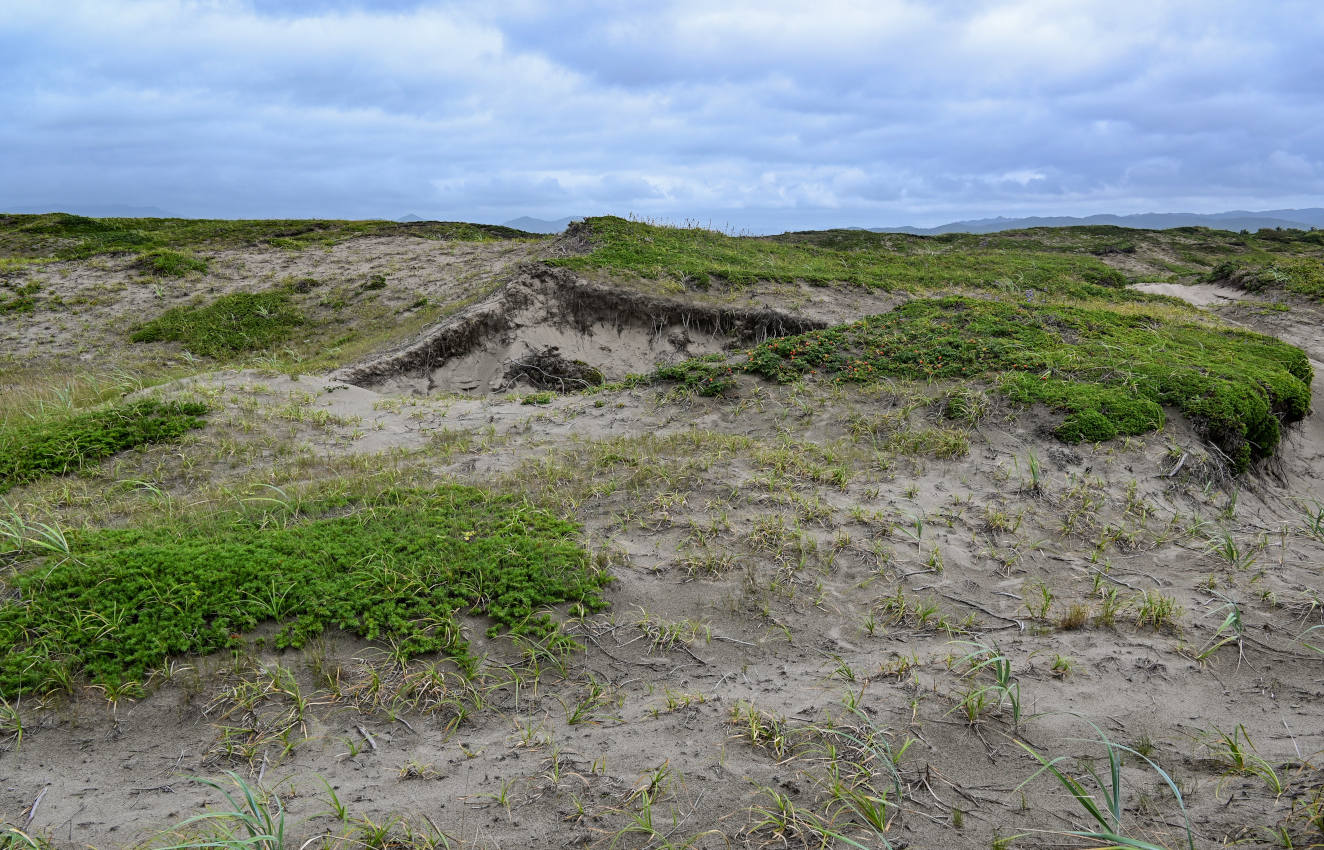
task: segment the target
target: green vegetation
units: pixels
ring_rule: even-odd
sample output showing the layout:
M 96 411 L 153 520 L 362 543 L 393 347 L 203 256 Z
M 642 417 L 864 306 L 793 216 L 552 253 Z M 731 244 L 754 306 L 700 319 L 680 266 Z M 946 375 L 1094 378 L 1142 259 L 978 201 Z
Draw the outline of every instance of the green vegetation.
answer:
M 1120 290 L 1126 279 L 1093 256 L 1059 252 L 1032 253 L 1023 249 L 1013 250 L 877 238 L 882 234 L 867 234 L 854 240 L 840 239 L 821 243 L 770 238 L 731 237 L 706 229 L 660 227 L 610 216 L 585 220 L 595 248 L 591 254 L 556 259 L 550 262 L 569 268 L 626 271 L 648 278 L 669 279 L 705 286 L 715 280 L 743 286 L 760 280 L 820 284 L 845 283 L 888 290 L 969 287 L 1020 290 L 1033 289 L 1082 297 L 1110 294 L 1114 298 L 1141 298 Z
M 34 296 L 42 289 L 37 282 L 29 282 L 12 288 L 12 294 L 6 295 L 0 294 L 0 316 L 12 313 L 31 313 L 35 308 L 36 303 Z M 0 286 L 9 289 L 8 282 L 0 282 Z
M 238 292 L 223 296 L 208 304 L 176 307 L 143 325 L 132 334 L 131 339 L 137 342 L 173 341 L 182 343 L 188 350 L 197 355 L 217 357 L 268 347 L 285 339 L 292 328 L 304 322 L 302 314 L 291 302 L 289 292 L 281 288 L 259 293 Z
M 1154 312 L 1113 310 L 1102 307 L 1010 303 L 953 297 L 912 301 L 893 312 L 833 328 L 772 340 L 750 351 L 742 370 L 784 383 L 809 376 L 832 381 L 866 383 L 889 377 L 926 381 L 987 377 L 1009 398 L 1022 404 L 1042 403 L 1068 414 L 1055 433 L 1065 442 L 1098 441 L 1155 430 L 1164 424 L 1162 405 L 1175 405 L 1242 471 L 1252 460 L 1271 456 L 1280 439 L 1280 424 L 1301 420 L 1309 410 L 1312 370 L 1304 353 L 1295 347 L 1255 333 L 1214 327 Z
M 205 259 L 188 254 L 168 249 L 156 249 L 142 254 L 139 263 L 142 268 L 152 274 L 163 276 L 181 277 L 191 272 L 205 272 L 208 267 L 208 263 Z
M 1262 252 L 1257 252 L 1240 258 L 1223 262 L 1217 266 L 1205 278 L 1211 282 L 1233 284 L 1253 293 L 1273 289 L 1284 290 L 1319 300 L 1324 301 L 1324 260 L 1313 257 L 1289 256 L 1276 256 Z
M 149 253 L 163 249 L 243 247 L 261 245 L 300 249 L 313 245 L 331 245 L 361 236 L 407 236 L 437 240 L 485 241 L 537 237 L 531 234 L 505 227 L 454 222 L 417 222 L 309 220 L 222 220 L 162 218 L 90 218 L 62 213 L 39 215 L 0 215 L 0 255 L 31 258 L 79 259 L 104 254 L 127 253 Z
M 75 472 L 128 448 L 171 440 L 191 429 L 201 427 L 207 407 L 199 403 L 164 402 L 148 399 L 49 420 L 29 423 L 11 423 L 0 427 L 0 492 L 6 492 L 15 486 L 48 476 Z
M 709 355 L 673 365 L 661 367 L 654 374 L 654 379 L 679 382 L 681 386 L 702 396 L 719 396 L 729 392 L 735 388 L 735 368 L 723 362 L 722 355 Z
M 75 675 L 113 687 L 138 680 L 173 654 L 208 652 L 241 645 L 241 635 L 270 620 L 284 625 L 275 639 L 276 647 L 299 647 L 328 628 L 346 629 L 366 639 L 386 641 L 400 661 L 425 653 L 443 652 L 467 668 L 474 663 L 458 617 L 468 613 L 484 614 L 493 622 L 488 634 L 509 633 L 564 642 L 545 607 L 570 602 L 583 611 L 605 607 L 599 592 L 609 577 L 591 569 L 588 556 L 576 541 L 578 528 L 519 499 L 460 486 L 445 486 L 429 492 L 391 490 L 355 503 L 335 499 L 303 508 L 299 522 L 270 514 L 129 529 L 100 529 L 69 534 L 69 554 L 58 561 L 53 555 L 6 580 L 6 594 L 18 599 L 0 608 L 0 697 L 65 688 Z

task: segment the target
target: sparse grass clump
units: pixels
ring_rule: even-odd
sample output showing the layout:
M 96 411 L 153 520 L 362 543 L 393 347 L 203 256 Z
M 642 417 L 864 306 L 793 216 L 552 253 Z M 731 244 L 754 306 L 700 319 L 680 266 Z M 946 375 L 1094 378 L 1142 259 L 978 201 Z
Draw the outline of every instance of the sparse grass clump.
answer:
M 868 317 L 858 322 L 770 341 L 752 349 L 742 369 L 783 383 L 811 376 L 843 383 L 867 383 L 886 378 L 949 380 L 987 377 L 1008 397 L 1023 404 L 1042 403 L 1068 414 L 1055 433 L 1065 442 L 1099 441 L 1156 430 L 1164 424 L 1163 404 L 1179 407 L 1229 459 L 1234 469 L 1243 471 L 1252 460 L 1271 456 L 1280 439 L 1280 425 L 1301 420 L 1310 409 L 1311 366 L 1301 349 L 1259 334 L 1210 326 L 1161 314 L 1064 305 L 999 302 L 955 297 L 913 301 L 888 314 Z
M 181 343 L 195 355 L 218 357 L 269 347 L 285 339 L 292 329 L 304 321 L 302 314 L 291 302 L 289 293 L 283 289 L 256 293 L 238 292 L 223 296 L 207 304 L 175 307 L 141 326 L 130 337 L 135 342 L 173 341 Z
M 30 313 L 34 311 L 36 306 L 35 295 L 42 289 L 37 282 L 30 282 L 10 288 L 8 282 L 0 281 L 0 315 Z
M 556 640 L 555 623 L 544 608 L 566 602 L 593 611 L 606 605 L 599 593 L 609 577 L 590 568 L 589 558 L 576 540 L 578 528 L 514 497 L 496 496 L 468 487 L 446 486 L 430 491 L 392 491 L 355 503 L 334 500 L 305 507 L 302 522 L 270 515 L 183 520 L 173 525 L 70 533 L 67 556 L 18 560 L 21 571 L 4 581 L 4 595 L 14 600 L 0 608 L 0 698 L 59 689 L 80 676 L 109 687 L 142 680 L 145 671 L 180 653 L 203 653 L 242 645 L 242 635 L 271 620 L 283 626 L 274 640 L 276 648 L 297 647 L 330 628 L 389 643 L 393 657 L 400 660 L 440 651 L 467 668 L 474 664 L 458 617 L 462 613 L 484 614 L 493 622 L 488 634 L 509 633 Z
M 165 402 L 149 399 L 104 408 L 50 420 L 0 425 L 0 492 L 7 491 L 15 486 L 49 476 L 75 472 L 124 450 L 142 445 L 169 441 L 194 428 L 203 427 L 207 406 L 194 402 Z

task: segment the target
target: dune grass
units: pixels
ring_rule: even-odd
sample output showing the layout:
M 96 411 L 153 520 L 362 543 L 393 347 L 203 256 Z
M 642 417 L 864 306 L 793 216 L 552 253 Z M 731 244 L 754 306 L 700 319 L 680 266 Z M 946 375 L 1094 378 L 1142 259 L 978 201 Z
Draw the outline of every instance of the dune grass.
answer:
M 593 569 L 577 538 L 579 528 L 515 497 L 492 495 L 470 487 L 445 486 L 429 491 L 392 490 L 356 501 L 331 499 L 288 513 L 193 519 L 152 527 L 69 532 L 67 554 L 18 553 L 20 571 L 4 581 L 6 593 L 17 600 L 0 608 L 0 697 L 62 689 L 80 678 L 114 688 L 138 681 L 173 654 L 209 652 L 242 645 L 242 636 L 266 621 L 281 624 L 276 647 L 296 647 L 334 627 L 386 643 L 399 661 L 428 652 L 443 652 L 464 666 L 474 662 L 459 618 L 478 613 L 490 621 L 489 634 L 510 633 L 548 639 L 556 626 L 546 607 L 567 603 L 592 611 L 606 605 L 599 593 L 609 578 Z
M 304 322 L 304 317 L 291 300 L 290 293 L 282 288 L 256 293 L 238 292 L 223 296 L 208 303 L 174 307 L 135 330 L 130 337 L 135 342 L 177 341 L 195 355 L 219 357 L 271 347 L 287 338 L 292 329 Z

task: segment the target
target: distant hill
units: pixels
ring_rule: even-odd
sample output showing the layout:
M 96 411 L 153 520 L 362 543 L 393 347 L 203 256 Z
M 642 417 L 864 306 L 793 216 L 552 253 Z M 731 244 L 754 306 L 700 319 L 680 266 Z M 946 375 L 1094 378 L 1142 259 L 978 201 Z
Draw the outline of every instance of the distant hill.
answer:
M 558 233 L 564 230 L 572 222 L 582 220 L 582 216 L 567 217 L 554 220 L 545 220 L 526 216 L 504 222 L 504 226 L 533 233 Z
M 423 221 L 427 220 L 418 215 L 411 213 L 396 219 L 395 221 L 399 223 L 409 223 Z
M 53 204 L 42 206 L 30 206 L 6 209 L 7 212 L 19 214 L 43 214 L 55 212 L 62 212 L 95 218 L 174 218 L 179 217 L 156 206 L 136 206 L 117 204 Z
M 892 232 L 925 235 L 948 233 L 985 233 L 1037 227 L 1060 227 L 1090 225 L 1110 225 L 1141 229 L 1163 229 L 1191 226 L 1201 226 L 1231 231 L 1282 228 L 1309 229 L 1313 227 L 1324 227 L 1324 208 L 1260 211 L 1233 211 L 1211 214 L 1177 213 L 1150 213 L 1119 216 L 1111 215 L 1009 218 L 1002 217 L 954 222 L 931 228 L 917 228 L 909 226 L 866 228 L 874 232 Z

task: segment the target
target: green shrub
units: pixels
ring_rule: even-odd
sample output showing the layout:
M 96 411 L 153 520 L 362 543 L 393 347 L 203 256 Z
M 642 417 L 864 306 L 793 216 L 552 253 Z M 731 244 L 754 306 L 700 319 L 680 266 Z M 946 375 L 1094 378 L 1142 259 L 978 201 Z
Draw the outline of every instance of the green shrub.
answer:
M 257 293 L 237 292 L 219 298 L 209 304 L 175 307 L 143 325 L 130 336 L 136 342 L 173 341 L 181 343 L 194 354 L 217 357 L 269 347 L 284 340 L 292 329 L 303 322 L 303 316 L 291 302 L 289 292 L 284 289 Z
M 0 427 L 0 491 L 47 476 L 75 472 L 121 451 L 141 445 L 171 440 L 191 429 L 205 425 L 201 417 L 208 411 L 201 403 L 163 402 L 149 399 L 86 412 L 58 420 Z
M 312 518 L 282 526 L 270 517 L 214 519 L 212 524 L 84 531 L 70 535 L 71 558 L 34 564 L 5 582 L 14 599 L 0 608 L 0 696 L 12 700 L 21 694 L 54 690 L 78 675 L 106 685 L 142 680 L 148 670 L 181 653 L 204 653 L 241 645 L 241 636 L 267 621 L 281 624 L 276 647 L 297 647 L 328 629 L 343 629 L 367 639 L 387 642 L 397 660 L 442 651 L 468 668 L 473 662 L 459 617 L 472 613 L 484 615 L 492 622 L 487 634 L 512 633 L 569 644 L 546 609 L 566 602 L 592 611 L 606 606 L 599 592 L 610 578 L 590 568 L 590 559 L 577 541 L 578 527 L 518 499 L 460 486 L 444 486 L 432 492 L 390 491 L 361 504 L 322 503 L 305 510 Z

